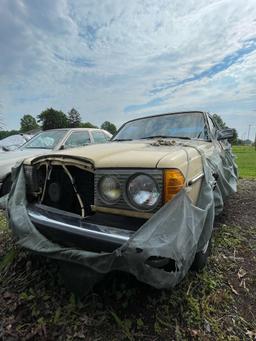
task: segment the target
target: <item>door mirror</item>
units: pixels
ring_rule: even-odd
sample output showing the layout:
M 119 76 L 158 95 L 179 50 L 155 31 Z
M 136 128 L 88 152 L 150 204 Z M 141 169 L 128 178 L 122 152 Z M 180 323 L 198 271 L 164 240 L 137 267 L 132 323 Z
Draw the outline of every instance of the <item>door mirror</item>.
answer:
M 218 130 L 217 133 L 217 140 L 223 140 L 231 138 L 234 136 L 234 130 L 231 128 L 224 128 L 226 129 Z

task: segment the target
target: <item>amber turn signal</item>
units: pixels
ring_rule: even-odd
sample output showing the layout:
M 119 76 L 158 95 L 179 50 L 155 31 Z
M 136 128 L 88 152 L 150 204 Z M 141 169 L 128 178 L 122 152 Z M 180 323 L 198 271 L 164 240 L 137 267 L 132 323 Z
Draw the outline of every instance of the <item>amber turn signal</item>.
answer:
M 165 203 L 170 200 L 183 188 L 185 183 L 185 179 L 183 175 L 180 170 L 176 169 L 169 169 L 164 171 L 164 201 Z

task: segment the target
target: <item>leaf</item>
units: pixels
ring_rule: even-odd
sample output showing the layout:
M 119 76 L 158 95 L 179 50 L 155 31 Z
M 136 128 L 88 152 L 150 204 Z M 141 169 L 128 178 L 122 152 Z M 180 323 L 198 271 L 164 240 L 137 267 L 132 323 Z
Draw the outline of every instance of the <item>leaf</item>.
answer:
M 137 322 L 137 327 L 140 328 L 144 326 L 144 323 L 142 319 L 140 317 L 138 320 L 137 318 L 136 324 Z
M 58 307 L 55 313 L 53 321 L 55 325 L 56 324 L 59 322 L 61 314 L 61 309 L 62 308 Z
M 237 274 L 239 279 L 243 278 L 247 273 L 243 268 L 240 268 Z
M 256 336 L 256 331 L 251 331 L 247 330 L 246 332 L 246 336 L 247 334 L 251 340 L 255 340 Z
M 231 284 L 229 281 L 228 283 L 231 289 L 234 294 L 239 295 L 239 294 Z
M 0 271 L 1 271 L 10 266 L 13 262 L 16 256 L 16 252 L 15 249 L 13 249 L 9 251 L 3 258 L 0 263 Z
M 111 311 L 110 312 L 118 326 L 119 326 L 123 333 L 125 334 L 129 341 L 133 341 L 134 339 L 130 331 L 131 325 L 131 321 L 129 320 L 128 319 L 123 322 L 117 315 L 115 312 Z

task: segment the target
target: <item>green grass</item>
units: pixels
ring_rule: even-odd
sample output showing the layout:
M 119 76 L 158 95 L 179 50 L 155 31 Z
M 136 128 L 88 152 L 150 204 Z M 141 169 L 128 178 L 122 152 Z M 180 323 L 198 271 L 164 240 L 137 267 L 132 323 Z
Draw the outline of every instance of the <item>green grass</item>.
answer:
M 7 223 L 6 218 L 2 211 L 0 209 L 0 233 L 6 230 L 7 228 Z
M 254 147 L 252 146 L 233 146 L 232 148 L 233 152 L 237 157 L 236 161 L 239 169 L 239 176 L 242 178 L 248 178 L 253 179 L 251 178 L 256 178 L 256 151 Z

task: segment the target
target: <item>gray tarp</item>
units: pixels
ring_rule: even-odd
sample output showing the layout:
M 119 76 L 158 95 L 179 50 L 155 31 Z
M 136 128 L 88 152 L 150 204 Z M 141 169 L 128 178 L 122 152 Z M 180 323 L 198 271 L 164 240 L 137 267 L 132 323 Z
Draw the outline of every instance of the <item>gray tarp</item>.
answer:
M 173 200 L 167 203 L 146 222 L 133 236 L 128 242 L 111 253 L 96 253 L 70 248 L 66 248 L 52 242 L 41 235 L 29 219 L 26 208 L 25 179 L 22 164 L 13 172 L 14 184 L 8 199 L 7 207 L 10 219 L 10 226 L 20 245 L 37 253 L 71 264 L 69 272 L 72 273 L 72 267 L 81 284 L 80 291 L 85 292 L 106 273 L 115 270 L 119 270 L 131 273 L 138 279 L 157 288 L 169 288 L 174 286 L 184 278 L 192 263 L 196 252 L 201 251 L 212 235 L 214 216 L 223 209 L 223 199 L 228 195 L 236 191 L 237 175 L 237 168 L 234 162 L 234 158 L 230 150 L 227 149 L 220 154 L 216 152 L 210 159 L 206 159 L 199 149 L 203 162 L 205 176 L 203 180 L 197 206 L 193 205 L 187 194 L 187 187 L 180 191 Z M 149 266 L 145 262 L 150 256 L 156 256 L 170 258 L 176 261 L 177 271 L 169 272 Z M 218 173 L 219 177 L 216 185 L 212 173 Z M 6 203 L 6 198 L 1 198 L 0 203 Z M 75 264 L 80 265 L 78 272 Z M 180 147 L 185 148 L 185 143 Z

